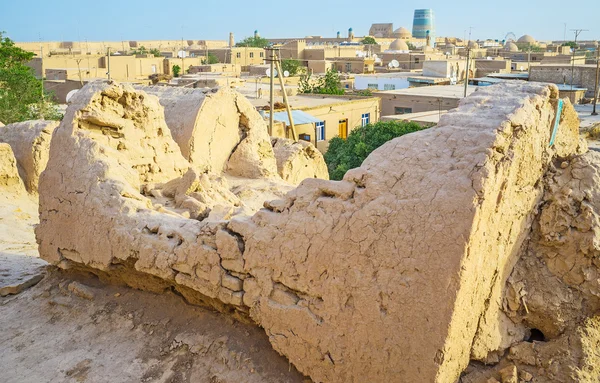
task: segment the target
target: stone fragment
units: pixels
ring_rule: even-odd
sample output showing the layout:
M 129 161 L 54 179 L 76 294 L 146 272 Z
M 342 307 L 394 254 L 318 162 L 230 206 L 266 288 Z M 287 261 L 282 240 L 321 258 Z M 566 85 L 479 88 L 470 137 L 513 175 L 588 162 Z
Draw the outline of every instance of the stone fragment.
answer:
M 78 297 L 89 300 L 93 300 L 95 295 L 93 290 L 89 287 L 82 284 L 78 282 L 74 281 L 75 282 L 71 282 L 68 286 L 68 290 Z
M 47 263 L 39 258 L 23 255 L 7 254 L 0 253 L 0 296 L 4 296 L 18 294 L 28 288 L 36 284 L 43 279 Z

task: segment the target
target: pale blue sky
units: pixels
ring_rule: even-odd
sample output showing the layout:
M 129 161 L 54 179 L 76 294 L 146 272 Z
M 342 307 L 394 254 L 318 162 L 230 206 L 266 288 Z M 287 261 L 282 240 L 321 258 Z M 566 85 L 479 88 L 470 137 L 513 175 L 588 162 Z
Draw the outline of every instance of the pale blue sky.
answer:
M 414 8 L 431 8 L 435 11 L 437 35 L 463 37 L 471 25 L 473 38 L 503 39 L 508 32 L 513 32 L 518 37 L 527 33 L 540 40 L 563 39 L 564 23 L 567 23 L 567 38 L 572 39 L 573 33 L 569 29 L 579 28 L 590 29 L 580 35 L 580 39 L 600 39 L 600 0 L 564 1 L 560 0 L 509 2 L 464 0 L 460 1 L 435 0 L 423 1 L 336 1 L 314 0 L 286 1 L 254 0 L 193 1 L 123 0 L 32 0 L 25 2 L 10 0 L 0 0 L 0 31 L 5 31 L 15 41 L 59 40 L 70 41 L 86 40 L 95 41 L 169 39 L 216 39 L 227 40 L 229 31 L 235 32 L 236 41 L 252 34 L 257 28 L 264 37 L 302 37 L 308 35 L 334 36 L 338 30 L 345 36 L 349 27 L 353 27 L 356 36 L 365 35 L 373 22 L 392 22 L 395 28 L 403 26 L 411 30 Z M 573 8 L 565 9 L 566 4 Z

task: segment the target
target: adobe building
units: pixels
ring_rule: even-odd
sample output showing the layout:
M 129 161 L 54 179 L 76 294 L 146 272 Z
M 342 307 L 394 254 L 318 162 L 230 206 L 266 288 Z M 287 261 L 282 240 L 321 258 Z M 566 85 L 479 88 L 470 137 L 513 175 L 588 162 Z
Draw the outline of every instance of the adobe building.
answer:
M 336 136 L 346 138 L 351 131 L 357 127 L 379 121 L 381 114 L 381 103 L 378 97 L 367 97 L 336 95 L 322 95 L 302 94 L 287 98 L 293 110 L 293 115 L 296 131 L 300 138 L 311 142 L 324 154 L 327 150 L 330 139 Z M 285 110 L 275 110 L 274 119 L 284 123 L 289 126 L 289 119 Z M 265 100 L 249 99 L 256 106 L 265 106 Z
M 547 82 L 566 85 L 570 87 L 572 75 L 573 72 L 573 86 L 576 88 L 586 88 L 585 96 L 590 98 L 594 96 L 594 92 L 596 80 L 596 65 L 576 65 L 573 67 L 570 65 L 562 65 L 539 65 L 531 68 L 530 71 L 529 81 Z
M 232 64 L 238 65 L 242 67 L 246 67 L 252 65 L 263 64 L 266 56 L 264 48 L 248 47 L 224 47 L 222 48 L 215 48 L 206 50 L 206 55 L 211 54 L 217 57 L 219 63 Z M 202 54 L 202 50 L 198 51 L 192 51 Z
M 464 85 L 439 85 L 435 86 L 416 87 L 405 89 L 373 92 L 373 96 L 381 98 L 381 115 L 385 116 L 432 111 L 449 110 L 457 107 L 461 99 L 464 98 Z M 467 96 L 475 91 L 477 87 L 470 85 L 467 89 Z

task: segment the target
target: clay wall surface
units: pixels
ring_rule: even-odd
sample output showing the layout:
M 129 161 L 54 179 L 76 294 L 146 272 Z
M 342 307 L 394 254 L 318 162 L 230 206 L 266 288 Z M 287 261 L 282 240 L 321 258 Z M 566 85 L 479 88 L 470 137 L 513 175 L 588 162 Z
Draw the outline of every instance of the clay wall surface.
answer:
M 586 149 L 579 141 L 577 116 L 568 101 L 561 114 L 556 142 L 549 146 L 559 93 L 555 86 L 517 82 L 509 82 L 480 90 L 462 101 L 459 108 L 444 115 L 437 127 L 396 138 L 377 149 L 359 167 L 348 172 L 342 182 L 308 178 L 282 198 L 269 201 L 255 214 L 244 208 L 240 195 L 231 192 L 222 176 L 210 174 L 187 161 L 170 130 L 158 98 L 143 91 L 116 84 L 91 83 L 76 94 L 52 140 L 48 165 L 40 180 L 40 223 L 36 232 L 42 258 L 62 267 L 80 267 L 118 277 L 135 286 L 157 290 L 175 288 L 191 302 L 202 302 L 252 320 L 265 329 L 274 348 L 315 381 L 332 382 L 454 382 L 474 357 L 483 359 L 516 341 L 498 316 L 506 282 L 523 249 L 544 192 L 543 178 L 555 159 L 579 154 Z M 260 124 L 236 97 L 237 110 L 246 138 L 240 139 L 222 171 L 247 178 L 269 179 L 269 174 L 254 174 L 245 166 L 261 149 L 262 136 L 250 134 Z M 194 149 L 211 135 L 196 136 Z

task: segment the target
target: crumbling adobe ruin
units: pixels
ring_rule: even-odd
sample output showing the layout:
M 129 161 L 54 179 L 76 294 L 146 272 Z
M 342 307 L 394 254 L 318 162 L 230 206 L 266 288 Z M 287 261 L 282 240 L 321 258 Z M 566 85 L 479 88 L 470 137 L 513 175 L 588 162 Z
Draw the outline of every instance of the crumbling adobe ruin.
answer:
M 6 143 L 10 145 L 17 161 L 19 174 L 29 193 L 37 193 L 38 189 L 38 180 L 41 173 L 45 168 L 48 161 L 48 155 L 52 133 L 59 124 L 57 121 L 34 120 L 11 124 L 4 126 L 0 126 L 0 142 Z
M 373 152 L 359 168 L 349 171 L 342 182 L 308 178 L 279 199 L 264 201 L 264 210 L 249 201 L 277 194 L 279 171 L 262 123 L 240 102 L 229 112 L 238 114 L 239 142 L 228 141 L 215 163 L 216 141 L 204 142 L 219 128 L 194 126 L 186 139 L 175 138 L 177 129 L 164 118 L 159 100 L 144 91 L 116 84 L 91 83 L 76 94 L 52 140 L 48 165 L 40 179 L 40 223 L 36 233 L 42 258 L 63 268 L 84 268 L 108 279 L 119 279 L 135 287 L 154 290 L 175 289 L 191 302 L 207 304 L 251 321 L 264 328 L 274 348 L 316 382 L 463 382 L 577 381 L 578 376 L 599 374 L 594 346 L 600 339 L 595 317 L 598 310 L 598 212 L 597 184 L 600 156 L 589 152 L 579 137 L 577 115 L 567 100 L 559 116 L 556 140 L 550 145 L 558 103 L 558 89 L 552 85 L 509 82 L 479 90 L 442 118 L 437 127 L 394 139 Z

